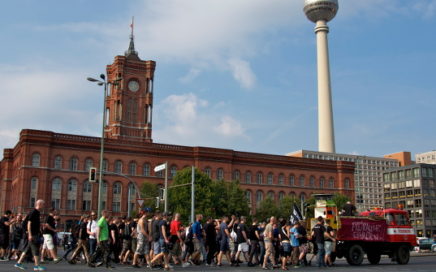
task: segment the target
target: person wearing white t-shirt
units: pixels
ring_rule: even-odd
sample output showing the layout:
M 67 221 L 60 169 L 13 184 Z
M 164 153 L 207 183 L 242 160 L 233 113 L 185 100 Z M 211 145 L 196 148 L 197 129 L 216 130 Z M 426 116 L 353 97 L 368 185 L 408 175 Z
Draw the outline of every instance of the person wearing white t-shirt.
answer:
M 95 252 L 97 243 L 96 237 L 97 225 L 96 219 L 97 217 L 95 212 L 91 212 L 91 217 L 87 225 L 87 232 L 89 236 L 88 242 L 89 244 L 89 254 L 90 256 Z

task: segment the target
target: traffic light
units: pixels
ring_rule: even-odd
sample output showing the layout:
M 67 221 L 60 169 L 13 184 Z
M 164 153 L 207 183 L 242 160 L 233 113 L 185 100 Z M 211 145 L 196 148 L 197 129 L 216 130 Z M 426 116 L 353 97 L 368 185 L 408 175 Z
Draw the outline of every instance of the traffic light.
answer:
M 90 183 L 94 183 L 97 182 L 97 169 L 95 167 L 91 167 L 89 170 L 89 175 L 88 179 Z

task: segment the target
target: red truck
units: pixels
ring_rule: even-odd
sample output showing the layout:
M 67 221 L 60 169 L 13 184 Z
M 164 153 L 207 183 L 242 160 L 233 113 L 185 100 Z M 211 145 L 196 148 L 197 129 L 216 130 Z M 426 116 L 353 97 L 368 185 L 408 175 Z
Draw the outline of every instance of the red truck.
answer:
M 350 265 L 360 265 L 363 261 L 365 253 L 370 264 L 379 264 L 382 255 L 387 255 L 399 264 L 405 264 L 409 263 L 410 251 L 417 245 L 415 232 L 409 221 L 407 212 L 402 210 L 392 209 L 380 209 L 363 212 L 358 216 L 343 217 L 337 216 L 337 232 L 336 257 L 340 258 L 345 257 L 347 261 Z

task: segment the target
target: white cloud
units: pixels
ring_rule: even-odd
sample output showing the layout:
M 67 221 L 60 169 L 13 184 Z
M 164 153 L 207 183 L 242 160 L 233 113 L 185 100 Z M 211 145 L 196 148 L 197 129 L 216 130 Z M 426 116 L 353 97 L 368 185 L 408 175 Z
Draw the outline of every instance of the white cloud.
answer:
M 199 76 L 201 72 L 201 70 L 197 68 L 191 68 L 188 73 L 179 79 L 182 83 L 189 83 L 191 82 Z
M 255 85 L 256 81 L 256 77 L 252 70 L 249 62 L 239 59 L 235 59 L 229 59 L 228 63 L 232 72 L 233 76 L 240 84 L 243 88 L 249 89 L 253 87 Z
M 156 111 L 154 123 L 157 124 L 154 128 L 154 139 L 159 142 L 167 142 L 176 144 L 193 145 L 197 145 L 220 146 L 228 144 L 228 139 L 246 139 L 245 131 L 240 122 L 228 115 L 222 117 L 222 110 L 214 111 L 209 102 L 199 98 L 191 93 L 186 94 L 169 96 L 156 106 Z

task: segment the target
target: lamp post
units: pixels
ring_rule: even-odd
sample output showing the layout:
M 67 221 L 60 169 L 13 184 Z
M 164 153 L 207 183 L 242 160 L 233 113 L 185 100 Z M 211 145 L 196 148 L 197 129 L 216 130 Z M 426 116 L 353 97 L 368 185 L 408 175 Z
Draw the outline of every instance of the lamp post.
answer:
M 91 82 L 96 82 L 100 86 L 104 86 L 103 110 L 102 134 L 101 138 L 100 155 L 99 176 L 98 197 L 98 211 L 97 216 L 101 216 L 102 207 L 101 203 L 102 197 L 103 175 L 103 165 L 104 143 L 104 134 L 106 122 L 106 106 L 107 88 L 109 84 L 117 85 L 120 80 L 120 79 L 115 80 L 114 82 L 110 82 L 106 81 L 106 78 L 104 74 L 100 75 L 101 80 L 96 79 L 94 78 L 88 77 L 87 80 Z

